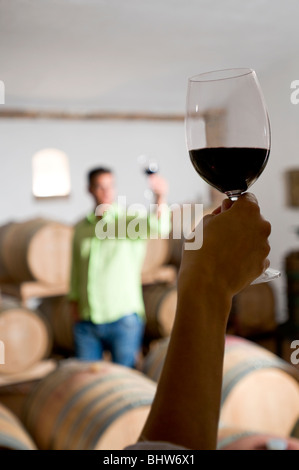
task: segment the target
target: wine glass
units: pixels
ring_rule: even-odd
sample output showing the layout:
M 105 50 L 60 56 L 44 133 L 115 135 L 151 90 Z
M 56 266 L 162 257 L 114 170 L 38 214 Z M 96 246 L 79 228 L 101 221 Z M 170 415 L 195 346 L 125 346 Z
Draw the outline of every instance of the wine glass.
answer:
M 268 161 L 271 143 L 270 126 L 268 115 L 261 88 L 254 70 L 247 68 L 237 68 L 214 71 L 200 74 L 188 79 L 187 105 L 185 123 L 187 148 L 194 168 L 205 181 L 234 201 L 252 185 L 262 173 Z M 268 268 L 262 275 L 252 282 L 252 284 L 268 281 L 281 275 L 279 271 Z
M 159 168 L 158 164 L 156 160 L 151 159 L 145 155 L 144 156 L 143 154 L 138 156 L 137 160 L 139 165 L 140 165 L 142 171 L 147 177 L 154 174 L 158 173 L 159 169 Z M 144 190 L 144 197 L 148 200 L 152 200 L 153 196 L 153 193 L 151 189 L 148 188 Z

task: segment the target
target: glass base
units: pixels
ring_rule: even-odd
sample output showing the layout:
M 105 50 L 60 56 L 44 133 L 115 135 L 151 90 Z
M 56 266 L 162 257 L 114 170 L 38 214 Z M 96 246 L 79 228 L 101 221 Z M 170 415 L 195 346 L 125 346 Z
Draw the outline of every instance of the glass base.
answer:
M 281 276 L 281 275 L 280 271 L 270 268 L 268 268 L 263 274 L 254 280 L 251 284 L 252 285 L 267 282 L 272 280 Z
M 225 193 L 231 201 L 236 201 L 243 192 L 244 194 L 244 190 L 237 190 L 233 191 L 228 191 Z

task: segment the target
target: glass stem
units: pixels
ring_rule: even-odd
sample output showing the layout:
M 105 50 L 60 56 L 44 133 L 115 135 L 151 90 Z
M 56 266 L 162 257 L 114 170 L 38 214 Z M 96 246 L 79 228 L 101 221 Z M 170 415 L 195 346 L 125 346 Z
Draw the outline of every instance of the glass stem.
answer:
M 236 201 L 242 193 L 241 191 L 229 191 L 231 192 L 226 192 L 226 194 L 231 201 Z

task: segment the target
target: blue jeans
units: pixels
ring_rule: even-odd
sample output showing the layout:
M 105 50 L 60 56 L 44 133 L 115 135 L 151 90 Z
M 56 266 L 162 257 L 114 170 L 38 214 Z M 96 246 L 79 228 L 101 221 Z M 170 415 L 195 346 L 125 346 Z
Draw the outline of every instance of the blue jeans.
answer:
M 113 362 L 130 367 L 134 367 L 136 362 L 137 355 L 142 344 L 144 329 L 144 321 L 135 313 L 125 316 L 114 322 L 103 324 L 95 324 L 89 321 L 81 321 L 74 324 L 74 334 L 75 354 L 77 358 L 88 361 L 95 361 L 101 359 L 104 350 L 110 351 Z

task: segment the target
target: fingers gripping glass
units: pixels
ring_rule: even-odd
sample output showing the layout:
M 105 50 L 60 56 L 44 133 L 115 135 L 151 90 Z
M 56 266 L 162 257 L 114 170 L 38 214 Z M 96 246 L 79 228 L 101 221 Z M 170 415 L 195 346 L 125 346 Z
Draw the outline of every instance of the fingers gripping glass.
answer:
M 228 196 L 233 202 L 252 185 L 262 173 L 268 161 L 271 146 L 270 125 L 264 98 L 255 71 L 250 68 L 220 70 L 206 73 L 191 77 L 188 81 L 188 87 L 185 125 L 187 146 L 192 164 L 200 176 L 209 184 Z M 266 282 L 280 275 L 279 271 L 268 268 L 254 283 Z

